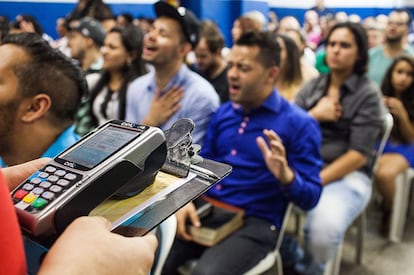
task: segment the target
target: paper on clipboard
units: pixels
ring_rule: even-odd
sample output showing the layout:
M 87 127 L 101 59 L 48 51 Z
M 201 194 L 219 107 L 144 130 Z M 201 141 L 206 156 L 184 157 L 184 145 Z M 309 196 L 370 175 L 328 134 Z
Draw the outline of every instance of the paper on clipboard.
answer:
M 112 228 L 117 227 L 125 221 L 136 215 L 152 205 L 156 202 L 165 198 L 172 192 L 191 180 L 196 177 L 195 173 L 190 172 L 186 178 L 180 178 L 160 171 L 155 178 L 154 183 L 149 186 L 140 193 L 133 197 L 121 200 L 109 199 L 103 202 L 90 212 L 89 216 L 103 216 L 112 222 Z

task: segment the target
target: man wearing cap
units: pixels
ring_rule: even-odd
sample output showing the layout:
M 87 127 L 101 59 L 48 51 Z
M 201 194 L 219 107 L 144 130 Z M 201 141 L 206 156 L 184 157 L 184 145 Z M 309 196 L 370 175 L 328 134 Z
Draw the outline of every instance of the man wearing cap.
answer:
M 103 66 L 104 61 L 100 49 L 104 42 L 105 36 L 105 31 L 100 22 L 90 17 L 84 17 L 78 21 L 74 21 L 71 25 L 68 37 L 68 45 L 71 51 L 71 57 L 78 61 L 84 73 L 89 89 L 93 88 L 99 79 Z M 88 114 L 90 109 L 89 99 L 89 95 L 86 93 L 82 99 L 81 104 L 75 116 L 76 133 L 82 136 L 88 132 L 94 123 Z
M 170 128 L 177 119 L 184 118 L 192 119 L 196 125 L 193 133 L 193 139 L 195 143 L 202 144 L 207 126 L 211 117 L 219 105 L 219 97 L 209 82 L 196 73 L 191 71 L 184 63 L 184 57 L 197 45 L 199 38 L 199 22 L 192 12 L 182 7 L 176 8 L 159 0 L 154 6 L 157 17 L 151 31 L 145 35 L 142 58 L 155 68 L 147 74 L 137 79 L 130 84 L 127 94 L 126 121 L 141 123 L 166 129 Z
M 79 62 L 82 69 L 85 73 L 85 75 L 92 73 L 99 72 L 102 70 L 103 62 L 103 58 L 100 52 L 100 48 L 103 44 L 105 36 L 105 32 L 100 22 L 90 17 L 85 17 L 75 23 L 70 29 L 68 45 L 71 50 L 71 57 L 75 59 Z

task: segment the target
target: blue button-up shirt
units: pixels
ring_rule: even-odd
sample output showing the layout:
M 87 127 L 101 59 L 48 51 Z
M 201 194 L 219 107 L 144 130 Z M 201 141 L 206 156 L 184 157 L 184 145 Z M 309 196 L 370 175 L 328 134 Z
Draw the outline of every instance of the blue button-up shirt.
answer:
M 199 75 L 189 69 L 186 65 L 182 65 L 178 73 L 172 79 L 169 83 L 161 92 L 162 93 L 167 91 L 175 85 L 182 87 L 184 90 L 184 95 L 180 103 L 181 107 L 170 119 L 160 126 L 161 129 L 165 130 L 170 128 L 174 122 L 181 118 L 190 118 L 195 124 L 195 128 L 192 134 L 194 143 L 202 144 L 208 124 L 212 116 L 218 107 L 220 103 L 219 97 L 210 83 Z M 145 75 L 138 78 L 131 83 L 128 89 L 127 94 L 126 120 L 135 123 L 140 123 L 145 117 L 149 111 L 154 96 L 157 88 L 156 86 L 155 71 L 151 71 Z
M 317 205 L 322 188 L 319 175 L 322 163 L 319 151 L 321 143 L 321 134 L 317 122 L 297 106 L 289 103 L 274 91 L 259 108 L 253 110 L 249 113 L 244 113 L 240 106 L 230 102 L 225 103 L 218 109 L 209 126 L 202 154 L 205 157 L 229 164 L 233 167 L 232 173 L 210 189 L 207 194 L 212 197 L 228 203 L 245 209 L 247 215 L 265 219 L 280 227 L 288 202 L 292 202 L 304 209 L 309 209 Z M 256 138 L 263 135 L 263 129 L 272 129 L 280 136 L 285 147 L 288 163 L 295 174 L 294 181 L 289 185 L 282 186 L 272 173 L 268 170 L 261 152 L 256 143 Z

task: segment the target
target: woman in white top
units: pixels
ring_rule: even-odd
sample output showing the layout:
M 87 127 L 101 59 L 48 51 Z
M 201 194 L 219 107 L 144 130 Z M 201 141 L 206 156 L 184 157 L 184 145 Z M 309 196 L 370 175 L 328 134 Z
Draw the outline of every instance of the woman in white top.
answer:
M 129 83 L 138 77 L 146 73 L 145 64 L 141 58 L 143 41 L 143 33 L 138 27 L 132 26 L 126 27 L 115 27 L 108 32 L 105 38 L 104 44 L 101 49 L 104 60 L 103 71 L 95 86 L 91 87 L 90 94 L 91 114 L 96 120 L 98 125 L 102 125 L 109 120 L 115 119 L 119 119 L 123 120 L 125 117 L 126 93 Z

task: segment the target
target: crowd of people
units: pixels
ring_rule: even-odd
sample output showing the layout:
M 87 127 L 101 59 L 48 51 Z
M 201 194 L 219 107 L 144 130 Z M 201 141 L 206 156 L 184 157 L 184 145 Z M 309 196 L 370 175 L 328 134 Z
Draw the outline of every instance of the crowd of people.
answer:
M 135 19 L 129 12 L 114 16 L 109 6 L 98 0 L 80 0 L 71 13 L 55 22 L 59 38 L 53 41 L 31 15 L 20 15 L 12 23 L 0 16 L 0 166 L 4 168 L 0 180 L 1 197 L 10 204 L 2 216 L 11 222 L 0 226 L 0 243 L 7 243 L 1 254 L 1 261 L 16 263 L 15 270 L 1 262 L 0 274 L 25 274 L 23 244 L 11 203 L 7 198 L 11 189 L 45 161 L 42 157 L 52 157 L 98 126 L 114 118 L 167 129 L 179 118 L 189 118 L 195 123 L 193 142 L 202 145 L 201 156 L 232 165 L 234 172 L 208 191 L 206 195 L 245 210 L 244 225 L 229 237 L 211 248 L 195 244 L 186 230 L 186 223 L 202 225 L 192 202 L 177 212 L 177 235 L 162 274 L 177 274 L 177 268 L 190 259 L 199 259 L 191 274 L 243 274 L 274 249 L 287 205 L 292 203 L 306 211 L 303 248 L 297 245 L 291 272 L 311 275 L 324 274 L 326 263 L 331 260 L 347 229 L 364 210 L 371 199 L 373 178 L 382 199 L 383 216 L 380 233 L 387 234 L 397 175 L 414 165 L 414 59 L 410 33 L 412 18 L 409 10 L 397 8 L 386 15 L 365 18 L 331 10 L 320 0 L 304 14 L 304 24 L 291 15 L 278 19 L 275 13 L 269 14 L 270 22 L 257 10 L 238 16 L 231 30 L 232 47 L 227 49 L 221 29 L 213 20 L 201 20 L 189 10 L 161 1 L 154 3 L 156 18 Z M 105 221 L 97 218 L 82 218 L 75 221 L 50 249 L 40 267 L 40 274 L 54 273 L 71 261 L 76 261 L 82 273 L 98 273 L 149 274 L 157 243 L 153 236 L 137 237 L 133 241 L 109 232 Z M 386 112 L 391 113 L 394 119 L 392 134 L 374 172 L 374 155 Z M 119 255 L 128 255 L 122 262 Z

